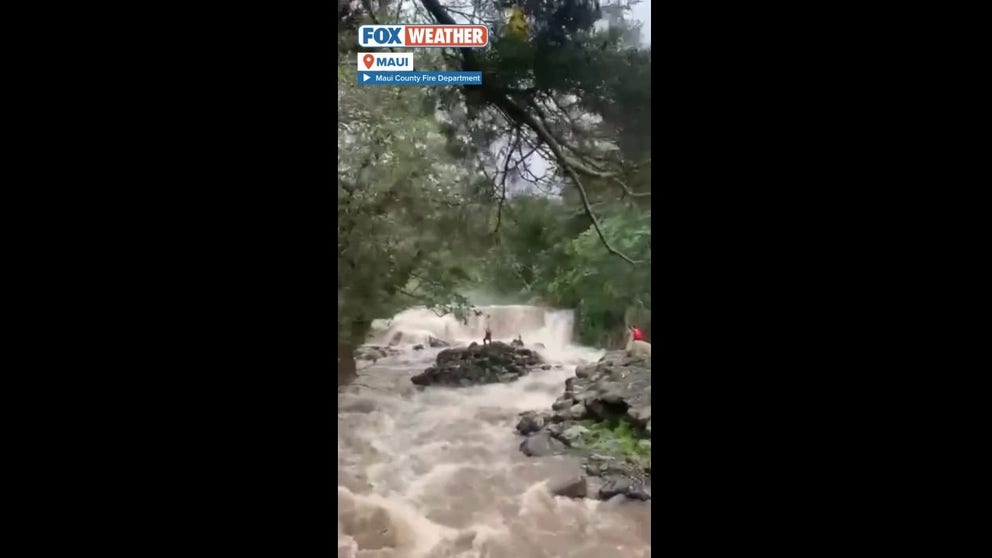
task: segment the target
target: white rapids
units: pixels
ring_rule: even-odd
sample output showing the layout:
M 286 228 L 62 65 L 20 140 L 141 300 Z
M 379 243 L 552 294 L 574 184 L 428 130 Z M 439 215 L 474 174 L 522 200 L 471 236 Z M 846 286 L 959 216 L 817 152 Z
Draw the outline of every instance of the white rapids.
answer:
M 439 317 L 426 308 L 413 308 L 374 325 L 372 343 L 385 344 L 398 338 L 399 355 L 379 360 L 372 366 L 359 362 L 359 380 L 338 394 L 338 558 L 561 558 L 649 557 L 650 553 L 650 502 L 577 500 L 550 495 L 545 484 L 554 475 L 579 473 L 579 464 L 565 457 L 527 458 L 517 449 L 522 439 L 514 429 L 520 411 L 549 409 L 578 364 L 596 361 L 604 352 L 571 344 L 573 312 L 528 306 L 493 306 L 480 308 L 482 314 L 462 323 L 451 316 Z M 481 342 L 488 315 L 494 339 L 508 342 L 520 335 L 528 348 L 535 348 L 553 368 L 535 371 L 514 382 L 462 388 L 415 387 L 409 378 L 431 365 L 440 349 L 412 350 L 435 336 L 462 347 L 473 341 Z

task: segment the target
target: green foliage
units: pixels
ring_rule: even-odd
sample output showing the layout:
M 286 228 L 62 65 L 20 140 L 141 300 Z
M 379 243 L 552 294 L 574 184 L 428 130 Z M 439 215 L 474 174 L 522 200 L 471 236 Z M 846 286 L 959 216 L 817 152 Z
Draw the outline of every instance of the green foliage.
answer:
M 515 295 L 523 299 L 537 298 L 552 306 L 577 309 L 577 336 L 580 342 L 595 346 L 618 347 L 626 342 L 626 326 L 634 322 L 650 335 L 651 274 L 650 259 L 650 210 L 631 206 L 618 206 L 604 210 L 601 225 L 604 235 L 612 245 L 642 263 L 632 266 L 608 252 L 584 215 L 569 204 L 533 197 L 520 197 L 512 200 L 505 209 L 506 227 L 502 231 L 499 244 L 489 251 L 482 273 L 489 286 L 499 293 Z
M 569 182 L 559 198 L 517 194 L 505 200 L 501 183 L 492 178 L 494 169 L 503 167 L 492 152 L 494 143 L 505 142 L 510 129 L 501 111 L 492 109 L 493 88 L 507 92 L 534 114 L 555 111 L 548 128 L 584 158 L 618 168 L 621 161 L 641 164 L 621 177 L 633 192 L 650 192 L 650 163 L 645 164 L 650 150 L 650 52 L 631 48 L 632 27 L 615 21 L 603 32 L 592 27 L 600 15 L 598 3 L 581 0 L 525 1 L 520 2 L 530 25 L 528 37 L 495 32 L 491 48 L 474 51 L 489 87 L 386 88 L 357 86 L 354 27 L 369 18 L 358 11 L 339 7 L 340 55 L 339 65 L 338 320 L 343 341 L 359 342 L 373 318 L 388 317 L 416 303 L 461 316 L 470 308 L 466 289 L 493 291 L 502 301 L 539 302 L 577 310 L 578 340 L 589 345 L 615 347 L 624 343 L 627 323 L 636 322 L 650 337 L 650 198 L 625 198 L 615 181 L 585 177 L 584 184 L 607 239 L 618 250 L 641 263 L 633 267 L 605 249 Z M 420 49 L 417 65 L 426 69 L 460 66 L 460 53 Z M 564 124 L 584 115 L 595 116 L 591 124 L 569 128 Z M 478 3 L 479 10 L 503 11 L 496 3 Z
M 640 444 L 641 440 L 648 439 L 644 433 L 627 421 L 619 418 L 602 421 L 587 419 L 578 422 L 590 431 L 580 437 L 579 445 L 586 449 L 611 454 L 619 454 L 631 458 L 635 463 L 649 464 L 651 459 L 651 448 Z
M 424 92 L 419 88 L 385 88 L 357 86 L 356 67 L 343 59 L 338 66 L 339 87 L 338 220 L 337 250 L 339 267 L 338 284 L 339 341 L 352 344 L 362 341 L 372 319 L 388 317 L 406 307 L 423 304 L 440 313 L 465 314 L 469 301 L 455 292 L 469 277 L 465 270 L 451 263 L 465 250 L 474 249 L 480 224 L 471 217 L 471 192 L 467 187 L 477 177 L 444 150 L 445 141 L 432 114 L 425 113 Z

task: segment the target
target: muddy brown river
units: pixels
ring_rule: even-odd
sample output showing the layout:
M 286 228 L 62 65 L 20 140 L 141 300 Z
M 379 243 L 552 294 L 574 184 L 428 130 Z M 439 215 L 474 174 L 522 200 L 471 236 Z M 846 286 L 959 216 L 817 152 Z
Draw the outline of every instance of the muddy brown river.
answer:
M 549 478 L 579 471 L 579 464 L 566 457 L 527 458 L 517 449 L 522 439 L 514 430 L 520 411 L 549 409 L 577 365 L 596 361 L 604 352 L 571 344 L 572 313 L 529 306 L 492 306 L 465 324 L 449 316 L 441 318 L 426 309 L 410 309 L 386 322 L 378 321 L 371 342 L 382 346 L 394 341 L 396 354 L 372 363 L 360 361 L 358 382 L 338 394 L 338 558 L 568 558 L 649 557 L 651 501 L 574 499 L 552 496 L 545 487 Z M 440 349 L 426 346 L 431 337 L 443 339 L 457 346 L 481 340 L 487 314 L 495 339 L 507 342 L 520 335 L 528 348 L 535 348 L 553 368 L 533 372 L 512 383 L 459 388 L 415 387 L 409 378 L 431 365 Z M 427 348 L 413 350 L 420 343 Z

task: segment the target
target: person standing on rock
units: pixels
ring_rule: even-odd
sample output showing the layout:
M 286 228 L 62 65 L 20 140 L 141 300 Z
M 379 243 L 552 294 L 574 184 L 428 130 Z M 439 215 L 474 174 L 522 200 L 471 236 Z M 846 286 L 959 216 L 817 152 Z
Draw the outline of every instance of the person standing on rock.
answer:
M 485 329 L 485 333 L 483 343 L 483 345 L 487 345 L 492 343 L 491 322 L 490 323 L 491 315 L 487 314 L 486 318 Z

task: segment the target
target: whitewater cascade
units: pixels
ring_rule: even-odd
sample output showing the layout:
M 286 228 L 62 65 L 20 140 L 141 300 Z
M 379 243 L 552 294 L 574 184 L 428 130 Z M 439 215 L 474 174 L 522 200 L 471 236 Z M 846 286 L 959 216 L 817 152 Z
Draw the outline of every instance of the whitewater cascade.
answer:
M 451 316 L 440 317 L 424 307 L 406 310 L 391 319 L 374 322 L 370 344 L 392 344 L 400 353 L 372 364 L 360 363 L 358 382 L 338 394 L 338 558 L 557 558 L 648 557 L 650 553 L 650 502 L 600 501 L 552 496 L 546 489 L 547 480 L 563 474 L 579 474 L 579 464 L 564 456 L 528 458 L 517 449 L 522 439 L 514 430 L 520 411 L 549 409 L 578 365 L 597 361 L 604 351 L 572 344 L 573 312 L 529 306 L 484 306 L 464 324 Z M 507 342 L 521 335 L 526 347 L 537 350 L 552 369 L 535 371 L 514 382 L 459 388 L 415 387 L 409 379 L 432 364 L 441 348 L 429 348 L 431 337 L 458 346 L 481 341 L 488 315 L 495 340 Z

